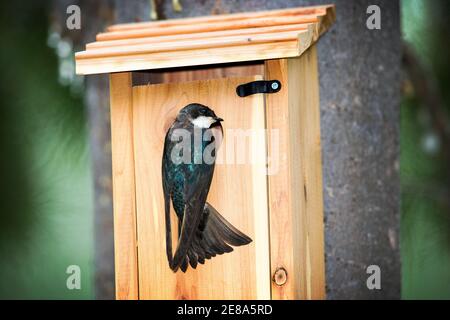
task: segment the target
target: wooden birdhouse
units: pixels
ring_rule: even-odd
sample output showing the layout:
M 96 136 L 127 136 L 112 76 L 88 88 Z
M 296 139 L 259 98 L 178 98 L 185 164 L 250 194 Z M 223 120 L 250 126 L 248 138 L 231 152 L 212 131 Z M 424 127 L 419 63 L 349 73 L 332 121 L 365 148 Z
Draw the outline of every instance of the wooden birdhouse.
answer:
M 116 291 L 116 299 L 321 299 L 325 296 L 324 240 L 318 73 L 316 42 L 335 20 L 334 5 L 267 11 L 115 25 L 97 35 L 96 42 L 87 44 L 86 51 L 76 53 L 76 73 L 84 75 L 109 73 L 112 146 Z M 251 237 L 253 241 L 248 245 L 234 248 L 233 252 L 217 256 L 186 272 L 172 272 L 167 263 L 164 204 L 161 176 L 161 160 L 166 132 L 180 109 L 193 102 L 207 105 L 224 120 L 224 159 L 217 161 L 208 200 L 228 221 Z M 236 132 L 248 132 L 248 139 L 243 142 L 246 155 L 230 155 Z

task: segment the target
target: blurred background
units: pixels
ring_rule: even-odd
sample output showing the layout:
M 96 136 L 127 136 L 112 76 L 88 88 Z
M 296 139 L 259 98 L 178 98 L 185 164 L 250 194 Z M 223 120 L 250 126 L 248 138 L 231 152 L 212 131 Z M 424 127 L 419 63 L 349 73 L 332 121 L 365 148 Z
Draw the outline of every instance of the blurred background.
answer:
M 401 230 L 402 282 L 402 297 L 407 298 L 441 298 L 450 299 L 450 132 L 449 128 L 450 94 L 450 26 L 447 16 L 450 12 L 450 2 L 443 0 L 424 1 L 420 0 L 405 0 L 401 2 L 404 51 L 403 63 L 405 80 L 403 84 L 403 101 L 401 107 L 401 163 L 400 167 L 402 195 Z
M 0 5 L 0 35 L 3 43 L 0 52 L 0 98 L 0 150 L 2 157 L 0 166 L 0 299 L 93 299 L 95 295 L 95 256 L 103 255 L 94 235 L 96 215 L 111 211 L 109 194 L 94 193 L 94 189 L 99 187 L 110 191 L 112 185 L 107 175 L 94 180 L 94 160 L 101 147 L 107 155 L 110 147 L 104 133 L 93 130 L 94 124 L 105 119 L 95 119 L 86 104 L 87 99 L 101 99 L 85 91 L 85 79 L 74 76 L 73 54 L 89 36 L 80 32 L 70 39 L 65 37 L 60 17 L 70 2 L 18 1 L 2 1 Z M 404 0 L 400 2 L 403 50 L 402 66 L 403 70 L 400 137 L 401 215 L 400 245 L 402 265 L 402 298 L 450 299 L 450 59 L 450 26 L 448 22 L 450 2 L 446 0 Z M 79 265 L 82 273 L 81 290 L 67 290 L 66 285 L 66 268 L 71 265 Z M 112 12 L 99 10 L 103 23 L 111 23 L 114 18 Z M 110 164 L 104 164 L 97 171 L 110 170 Z M 94 26 L 92 32 L 100 31 L 103 26 Z M 112 265 L 105 271 L 111 273 Z M 149 11 L 142 14 L 150 16 Z

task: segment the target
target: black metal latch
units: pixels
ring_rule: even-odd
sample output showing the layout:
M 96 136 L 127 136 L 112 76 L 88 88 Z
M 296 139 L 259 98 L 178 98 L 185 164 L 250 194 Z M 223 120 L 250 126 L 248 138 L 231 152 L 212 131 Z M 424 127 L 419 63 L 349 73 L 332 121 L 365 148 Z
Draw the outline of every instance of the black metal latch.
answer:
M 245 97 L 253 94 L 262 93 L 275 93 L 281 90 L 281 82 L 277 80 L 263 81 L 265 80 L 258 80 L 260 81 L 255 81 L 240 85 L 236 88 L 236 92 L 238 96 L 243 97 Z

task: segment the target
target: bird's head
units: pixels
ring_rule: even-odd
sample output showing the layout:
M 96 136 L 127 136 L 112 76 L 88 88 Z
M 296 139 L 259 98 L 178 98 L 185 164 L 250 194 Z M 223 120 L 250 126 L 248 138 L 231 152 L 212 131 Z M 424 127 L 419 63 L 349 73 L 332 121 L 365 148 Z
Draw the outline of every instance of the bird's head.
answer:
M 189 121 L 194 127 L 205 129 L 210 128 L 216 126 L 220 126 L 220 122 L 224 120 L 215 114 L 213 110 L 204 105 L 196 103 L 193 103 L 188 105 L 181 109 L 177 117 L 177 120 L 182 121 Z

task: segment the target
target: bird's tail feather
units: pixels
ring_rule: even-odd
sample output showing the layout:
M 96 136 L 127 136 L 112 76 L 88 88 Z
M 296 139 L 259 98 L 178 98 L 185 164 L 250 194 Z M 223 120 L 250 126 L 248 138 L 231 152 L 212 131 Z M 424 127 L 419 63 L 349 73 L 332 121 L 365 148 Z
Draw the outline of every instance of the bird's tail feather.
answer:
M 216 209 L 207 203 L 204 207 L 209 209 L 209 225 L 211 225 L 210 230 L 217 233 L 221 239 L 225 241 L 229 244 L 235 246 L 240 246 L 248 244 L 253 240 L 232 225 L 222 216 L 219 213 Z
M 204 208 L 202 225 L 200 228 L 195 234 L 194 238 L 185 258 L 180 265 L 180 268 L 184 273 L 187 269 L 189 263 L 194 270 L 199 263 L 204 264 L 206 259 L 211 259 L 212 257 L 233 251 L 232 246 L 240 246 L 248 244 L 253 240 L 233 226 L 213 207 L 208 203 L 206 203 Z

